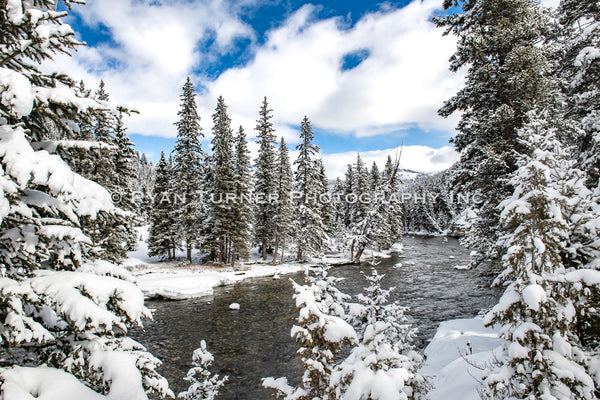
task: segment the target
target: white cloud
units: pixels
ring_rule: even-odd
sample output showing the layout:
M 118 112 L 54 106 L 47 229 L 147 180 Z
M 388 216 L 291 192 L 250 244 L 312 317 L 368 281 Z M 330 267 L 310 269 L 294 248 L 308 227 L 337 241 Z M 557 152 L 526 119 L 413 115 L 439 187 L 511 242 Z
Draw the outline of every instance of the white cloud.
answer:
M 177 134 L 173 124 L 177 119 L 180 92 L 187 76 L 192 76 L 195 81 L 194 72 L 201 63 L 209 62 L 230 50 L 238 38 L 254 39 L 254 30 L 238 18 L 239 10 L 232 9 L 234 3 L 217 0 L 199 2 L 175 0 L 156 1 L 144 0 L 88 0 L 86 6 L 74 8 L 84 22 L 93 28 L 108 30 L 112 42 L 92 47 L 83 47 L 71 57 L 57 56 L 51 67 L 68 73 L 76 79 L 83 79 L 90 88 L 96 88 L 100 78 L 104 80 L 113 100 L 139 110 L 140 114 L 128 120 L 129 131 L 142 134 L 172 137 Z M 214 36 L 215 41 L 209 52 L 200 53 L 199 43 Z M 210 120 L 209 114 L 201 117 Z
M 367 136 L 395 131 L 415 125 L 425 130 L 434 129 L 452 131 L 456 123 L 454 118 L 445 120 L 437 116 L 437 109 L 461 87 L 463 77 L 448 71 L 448 59 L 455 50 L 455 39 L 443 36 L 428 19 L 440 5 L 438 0 L 413 1 L 402 9 L 368 14 L 349 29 L 344 29 L 340 18 L 314 20 L 315 7 L 307 4 L 291 16 L 283 26 L 270 32 L 265 45 L 258 49 L 253 60 L 246 66 L 228 70 L 208 85 L 209 91 L 204 97 L 208 101 L 221 95 L 230 100 L 231 109 L 245 115 L 255 115 L 263 95 L 267 95 L 276 115 L 284 123 L 297 125 L 305 113 L 309 116 L 315 126 L 339 133 L 353 133 L 358 136 Z M 370 56 L 357 67 L 343 72 L 340 67 L 343 55 L 362 49 L 369 49 Z
M 447 146 L 437 149 L 425 146 L 403 146 L 400 159 L 400 168 L 420 172 L 434 172 L 441 171 L 448 168 L 458 160 L 458 155 L 452 147 Z M 358 153 L 365 164 L 370 169 L 373 162 L 376 162 L 380 170 L 382 171 L 386 160 L 389 154 L 394 161 L 398 153 L 398 148 L 361 152 L 349 152 L 329 154 L 322 154 L 323 162 L 325 166 L 327 174 L 330 179 L 334 179 L 338 177 L 343 177 L 347 169 L 347 165 L 355 163 Z
M 240 7 L 254 0 L 238 3 L 221 0 L 195 1 L 171 0 L 89 0 L 87 5 L 76 10 L 88 25 L 107 28 L 112 40 L 110 45 L 83 48 L 72 57 L 58 57 L 53 67 L 67 72 L 95 88 L 100 79 L 104 79 L 113 99 L 141 111 L 128 121 L 129 132 L 168 137 L 174 137 L 181 88 L 188 74 L 207 90 L 197 99 L 206 135 L 210 134 L 211 118 L 218 95 L 224 95 L 235 127 L 242 123 L 248 136 L 253 137 L 255 122 L 263 96 L 268 96 L 278 133 L 294 144 L 299 134 L 289 126 L 297 126 L 304 115 L 308 115 L 314 126 L 334 133 L 364 136 L 386 133 L 416 126 L 424 130 L 435 129 L 451 133 L 457 119 L 443 120 L 435 113 L 444 100 L 452 96 L 462 84 L 462 75 L 448 72 L 448 59 L 455 49 L 455 39 L 443 36 L 428 19 L 440 5 L 439 0 L 417 0 L 400 9 L 387 8 L 365 16 L 349 29 L 341 18 L 316 19 L 314 6 L 306 5 L 293 13 L 283 25 L 268 32 L 265 45 L 256 46 L 254 30 L 240 19 Z M 254 56 L 246 66 L 226 70 L 214 82 L 195 74 L 199 66 L 218 61 L 219 56 L 234 48 L 238 38 L 251 39 Z M 357 67 L 348 71 L 340 71 L 343 55 L 361 49 L 369 49 L 370 56 Z M 201 52 L 198 44 L 214 35 L 214 43 L 209 52 Z

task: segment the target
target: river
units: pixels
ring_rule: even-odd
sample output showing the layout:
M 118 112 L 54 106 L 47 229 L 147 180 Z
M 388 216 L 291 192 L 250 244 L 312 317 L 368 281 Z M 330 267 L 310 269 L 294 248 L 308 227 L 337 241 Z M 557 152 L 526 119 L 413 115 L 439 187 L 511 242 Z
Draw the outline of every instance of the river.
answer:
M 147 306 L 154 310 L 154 321 L 146 322 L 144 332 L 134 331 L 131 335 L 165 363 L 160 371 L 169 381 L 176 394 L 188 386 L 182 379 L 191 365 L 192 352 L 204 338 L 215 359 L 212 370 L 222 375 L 229 375 L 229 380 L 218 399 L 229 400 L 248 400 L 269 399 L 269 392 L 262 388 L 260 378 L 270 376 L 287 376 L 291 382 L 297 383 L 302 373 L 301 364 L 295 356 L 295 347 L 290 335 L 290 330 L 297 315 L 292 298 L 293 290 L 289 277 L 300 283 L 304 280 L 303 274 L 286 275 L 279 280 L 265 278 L 243 281 L 232 286 L 216 288 L 213 297 L 178 301 L 160 300 L 147 300 Z M 469 253 L 458 244 L 457 240 L 440 237 L 407 237 L 403 239 L 404 251 L 384 260 L 374 268 L 385 274 L 383 286 L 396 286 L 391 300 L 399 299 L 402 305 L 409 307 L 407 315 L 419 331 L 415 345 L 422 349 L 435 333 L 439 322 L 450 319 L 472 317 L 495 304 L 500 293 L 489 288 L 489 278 L 474 271 L 456 270 L 454 266 L 468 264 Z M 361 292 L 366 283 L 361 273 L 371 269 L 368 253 L 362 265 L 339 266 L 330 270 L 330 275 L 345 278 L 337 287 L 347 294 L 354 295 Z M 241 304 L 240 310 L 232 311 L 227 307 L 234 302 Z

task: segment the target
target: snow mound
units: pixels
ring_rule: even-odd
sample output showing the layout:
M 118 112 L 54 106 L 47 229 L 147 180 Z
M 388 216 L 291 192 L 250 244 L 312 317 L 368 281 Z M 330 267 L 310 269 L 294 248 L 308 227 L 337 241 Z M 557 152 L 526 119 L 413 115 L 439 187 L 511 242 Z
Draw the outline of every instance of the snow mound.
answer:
M 239 310 L 240 308 L 240 304 L 238 303 L 232 303 L 229 305 L 229 309 L 232 310 Z
M 420 372 L 424 374 L 433 376 L 433 383 L 434 387 L 429 394 L 431 400 L 446 400 L 450 399 L 471 400 L 480 400 L 477 390 L 482 371 L 475 367 L 484 365 L 494 359 L 494 355 L 500 355 L 503 342 L 499 337 L 499 329 L 485 327 L 483 319 L 461 319 L 445 321 L 441 323 L 434 337 L 425 350 L 426 362 Z

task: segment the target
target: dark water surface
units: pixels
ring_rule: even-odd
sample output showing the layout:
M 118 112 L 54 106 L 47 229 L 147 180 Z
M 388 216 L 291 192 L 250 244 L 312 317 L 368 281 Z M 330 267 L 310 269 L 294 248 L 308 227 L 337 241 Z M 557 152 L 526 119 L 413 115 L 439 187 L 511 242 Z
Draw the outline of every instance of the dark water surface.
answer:
M 295 349 L 290 333 L 296 314 L 292 297 L 293 291 L 289 277 L 300 283 L 305 279 L 303 274 L 283 275 L 281 281 L 268 278 L 247 280 L 232 286 L 215 288 L 214 297 L 179 301 L 157 300 L 147 301 L 147 306 L 154 310 L 154 322 L 145 322 L 145 332 L 133 332 L 132 336 L 146 346 L 156 356 L 164 362 L 161 372 L 169 381 L 176 394 L 188 386 L 182 379 L 190 368 L 192 354 L 203 338 L 216 359 L 212 370 L 222 375 L 229 375 L 229 381 L 221 392 L 220 399 L 254 400 L 268 399 L 270 392 L 262 389 L 260 378 L 270 376 L 287 376 L 291 382 L 297 383 L 302 373 L 301 365 L 295 356 Z M 489 280 L 475 271 L 458 271 L 453 266 L 468 264 L 469 254 L 455 239 L 415 237 L 405 237 L 403 252 L 383 261 L 374 268 L 386 274 L 382 285 L 396 287 L 391 300 L 400 299 L 401 304 L 410 308 L 407 314 L 419 331 L 416 345 L 421 349 L 434 334 L 439 322 L 450 319 L 472 317 L 495 304 L 499 293 L 489 288 Z M 346 278 L 337 287 L 349 295 L 360 293 L 366 284 L 360 270 L 369 271 L 372 266 L 365 263 L 359 266 L 339 266 L 330 270 L 330 275 Z M 232 311 L 227 308 L 234 301 L 241 305 L 240 311 Z

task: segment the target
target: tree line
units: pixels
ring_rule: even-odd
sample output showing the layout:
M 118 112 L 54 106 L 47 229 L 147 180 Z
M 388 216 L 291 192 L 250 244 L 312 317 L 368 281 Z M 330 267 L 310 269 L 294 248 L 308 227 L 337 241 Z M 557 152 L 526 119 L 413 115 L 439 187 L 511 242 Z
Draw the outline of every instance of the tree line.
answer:
M 359 262 L 366 247 L 388 248 L 400 238 L 401 209 L 395 195 L 398 191 L 398 160 L 387 159 L 384 170 L 381 174 L 375 163 L 369 172 L 358 154 L 356 163 L 349 165 L 345 179 L 339 179 L 330 187 L 318 146 L 313 143 L 314 135 L 310 120 L 305 116 L 301 122 L 299 142 L 296 146 L 298 155 L 292 164 L 285 138 L 277 140 L 272 120 L 273 113 L 265 96 L 259 110 L 255 128 L 259 153 L 253 163 L 250 158 L 245 130 L 240 126 L 234 134 L 224 98 L 219 96 L 212 119 L 213 123 L 210 154 L 202 148 L 201 140 L 204 136 L 198 115 L 193 84 L 189 77 L 182 89 L 176 145 L 169 157 L 162 153 L 156 169 L 152 206 L 149 216 L 150 228 L 148 241 L 149 255 L 174 260 L 177 249 L 185 249 L 187 261 L 192 262 L 192 251 L 197 250 L 206 260 L 234 266 L 237 260 L 247 259 L 251 246 L 257 246 L 264 261 L 272 254 L 272 264 L 282 260 L 286 251 L 293 254 L 296 260 L 318 255 L 330 249 L 351 249 L 351 260 Z

